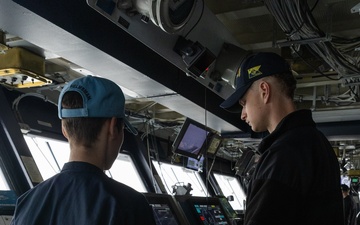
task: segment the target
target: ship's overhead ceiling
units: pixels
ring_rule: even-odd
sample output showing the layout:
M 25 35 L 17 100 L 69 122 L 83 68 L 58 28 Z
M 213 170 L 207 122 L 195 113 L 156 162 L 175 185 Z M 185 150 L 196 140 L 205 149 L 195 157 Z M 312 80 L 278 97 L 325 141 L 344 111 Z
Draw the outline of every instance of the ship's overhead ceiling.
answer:
M 160 136 L 164 133 L 173 137 L 180 127 L 173 129 L 173 125 L 181 124 L 185 117 L 195 119 L 227 137 L 234 137 L 244 140 L 252 136 L 249 127 L 241 121 L 239 115 L 227 113 L 218 106 L 233 90 L 235 72 L 245 55 L 252 52 L 265 51 L 276 52 L 287 59 L 296 73 L 298 87 L 295 100 L 298 108 L 305 108 L 313 110 L 315 120 L 334 142 L 348 140 L 358 147 L 360 114 L 359 93 L 359 55 L 360 19 L 358 2 L 353 0 L 295 1 L 224 0 L 180 1 L 193 3 L 192 16 L 182 30 L 170 29 L 161 23 L 156 25 L 152 14 L 143 16 L 146 12 L 140 7 L 126 8 L 125 3 L 138 2 L 157 2 L 149 1 L 65 0 L 61 1 L 21 0 L 0 0 L 0 28 L 4 35 L 3 46 L 11 48 L 22 47 L 45 59 L 45 77 L 53 81 L 39 88 L 22 88 L 20 92 L 29 93 L 35 92 L 55 102 L 63 84 L 72 79 L 89 74 L 102 76 L 113 80 L 123 88 L 127 99 L 127 110 L 135 126 L 146 133 L 147 124 L 155 124 Z M 191 41 L 191 49 L 203 47 L 207 65 L 198 74 L 193 65 L 187 46 L 179 45 L 178 40 Z M 113 11 L 104 10 L 104 4 L 115 4 Z M 238 145 L 236 141 L 228 145 Z M 248 140 L 251 146 L 254 140 Z M 157 17 L 160 21 L 165 18 Z
M 357 111 L 359 107 L 359 52 L 360 20 L 358 1 L 339 0 L 311 1 L 251 1 L 247 0 L 241 1 L 226 0 L 221 2 L 213 0 L 205 0 L 207 6 L 233 35 L 241 47 L 252 52 L 263 51 L 271 51 L 279 53 L 291 63 L 293 70 L 297 73 L 298 87 L 295 99 L 299 108 L 309 108 L 313 110 L 316 122 L 322 122 L 352 120 L 358 120 Z

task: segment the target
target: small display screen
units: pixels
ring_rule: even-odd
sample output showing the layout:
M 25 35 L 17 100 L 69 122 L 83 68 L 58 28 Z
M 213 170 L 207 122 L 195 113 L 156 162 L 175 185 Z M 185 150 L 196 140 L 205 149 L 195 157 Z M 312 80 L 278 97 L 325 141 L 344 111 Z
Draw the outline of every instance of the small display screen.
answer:
M 219 197 L 219 200 L 222 206 L 223 207 L 225 212 L 229 219 L 230 218 L 236 218 L 238 217 L 235 211 L 232 207 L 228 201 L 225 197 Z
M 198 170 L 202 170 L 203 166 L 204 159 L 203 155 L 199 160 L 191 158 L 187 158 L 187 161 L 186 168 L 192 169 L 198 171 Z
M 358 183 L 359 181 L 359 177 L 352 177 L 351 180 L 352 183 Z
M 178 135 L 173 144 L 174 153 L 182 155 L 193 158 L 198 159 L 200 158 L 203 151 L 206 146 L 207 140 L 211 132 L 203 125 L 191 119 L 187 118 L 184 123 Z
M 207 225 L 219 225 L 228 224 L 227 220 L 224 214 L 220 205 L 210 204 L 194 204 L 194 206 L 199 217 L 202 222 L 202 224 Z
M 150 204 L 152 207 L 155 219 L 157 225 L 178 225 L 178 223 L 168 204 L 162 203 L 160 204 Z
M 217 152 L 222 142 L 222 140 L 219 135 L 214 135 L 212 138 L 210 143 L 207 149 L 207 154 L 210 155 L 215 155 Z
M 192 124 L 190 124 L 187 129 L 184 136 L 179 145 L 178 148 L 179 149 L 183 151 L 188 152 L 191 154 L 197 155 L 200 151 L 202 147 L 203 146 L 209 132 L 202 129 Z

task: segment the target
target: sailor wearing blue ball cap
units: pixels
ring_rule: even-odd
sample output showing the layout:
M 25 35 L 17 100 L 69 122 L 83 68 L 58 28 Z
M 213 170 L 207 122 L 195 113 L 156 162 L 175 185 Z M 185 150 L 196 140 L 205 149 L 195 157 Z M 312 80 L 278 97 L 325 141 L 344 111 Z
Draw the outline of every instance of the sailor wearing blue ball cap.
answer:
M 86 77 L 79 79 L 74 80 L 66 85 L 63 89 L 60 95 L 58 105 L 58 114 L 60 119 L 64 118 L 75 117 L 80 117 L 109 118 L 114 117 L 122 119 L 126 126 L 130 132 L 136 135 L 138 133 L 136 129 L 129 123 L 125 116 L 125 98 L 123 93 L 121 89 L 118 85 L 111 81 L 107 79 L 99 77 L 91 76 L 86 76 Z M 83 102 L 83 107 L 79 108 L 63 108 L 61 102 L 65 93 L 73 91 L 78 93 L 82 96 Z
M 65 85 L 60 94 L 58 108 L 58 114 L 62 124 L 62 132 L 68 140 L 70 147 L 70 153 L 69 162 L 65 163 L 60 173 L 42 182 L 18 198 L 14 215 L 11 224 L 16 225 L 24 224 L 31 225 L 58 225 L 71 224 L 134 225 L 143 224 L 156 225 L 153 212 L 144 195 L 127 186 L 108 177 L 103 171 L 110 169 L 118 154 L 123 142 L 125 125 L 134 134 L 138 134 L 125 117 L 125 99 L 122 91 L 118 85 L 108 79 L 92 76 L 86 76 L 74 80 Z

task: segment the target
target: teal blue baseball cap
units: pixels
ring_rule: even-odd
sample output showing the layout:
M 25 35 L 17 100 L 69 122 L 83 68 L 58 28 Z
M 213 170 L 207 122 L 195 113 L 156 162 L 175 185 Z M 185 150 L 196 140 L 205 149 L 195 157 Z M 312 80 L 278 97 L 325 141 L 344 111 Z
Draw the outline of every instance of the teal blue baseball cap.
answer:
M 123 93 L 121 89 L 117 84 L 110 80 L 103 78 L 89 75 L 84 77 L 78 78 L 70 82 L 64 86 L 60 94 L 58 101 L 58 116 L 61 120 L 63 118 L 86 117 L 95 117 L 110 118 L 114 117 L 123 119 L 124 122 L 129 131 L 135 135 L 137 135 L 137 131 L 128 121 L 125 116 L 125 98 Z M 68 109 L 62 108 L 62 100 L 65 93 L 70 91 L 78 92 L 82 96 L 83 102 L 83 107 L 81 108 Z

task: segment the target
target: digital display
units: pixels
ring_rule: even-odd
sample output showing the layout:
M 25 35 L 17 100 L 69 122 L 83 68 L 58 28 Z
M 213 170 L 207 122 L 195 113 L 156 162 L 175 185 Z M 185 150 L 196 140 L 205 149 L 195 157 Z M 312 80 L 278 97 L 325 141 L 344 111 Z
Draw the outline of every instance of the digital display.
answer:
M 179 196 L 174 196 L 182 209 L 184 213 L 187 217 L 189 224 L 216 225 L 224 225 L 231 224 L 229 218 L 225 212 L 218 197 L 208 197 L 188 196 L 183 195 Z
M 178 224 L 174 215 L 171 210 L 171 209 L 168 204 L 162 203 L 160 204 L 150 204 L 152 207 L 155 219 L 157 225 L 178 225 Z
M 203 155 L 199 160 L 191 158 L 187 158 L 187 161 L 186 168 L 192 169 L 198 171 L 198 170 L 202 170 L 203 166 L 204 159 Z
M 178 149 L 183 151 L 188 152 L 191 154 L 198 155 L 206 139 L 209 132 L 202 129 L 192 124 L 190 124 L 187 129 L 178 147 Z
M 179 225 L 186 224 L 186 218 L 183 216 L 181 211 L 176 204 L 175 201 L 171 195 L 163 194 L 147 193 L 143 193 L 147 200 L 149 204 L 152 208 L 155 220 L 157 225 Z
M 205 126 L 191 119 L 187 118 L 184 123 L 176 139 L 173 144 L 174 152 L 175 153 L 189 157 L 199 159 L 206 145 L 207 140 L 210 132 Z
M 219 200 L 224 210 L 224 211 L 228 217 L 229 218 L 236 218 L 238 217 L 235 211 L 232 207 L 228 201 L 225 197 L 219 197 Z
M 208 156 L 212 156 L 216 155 L 217 152 L 220 147 L 220 146 L 222 142 L 222 140 L 220 136 L 216 135 L 214 135 L 211 140 L 209 146 L 208 144 L 207 153 Z
M 217 225 L 228 224 L 227 220 L 224 213 L 223 213 L 222 209 L 219 205 L 209 204 L 211 205 L 205 204 L 194 204 L 194 206 L 199 217 L 202 222 L 202 224 L 207 225 Z

